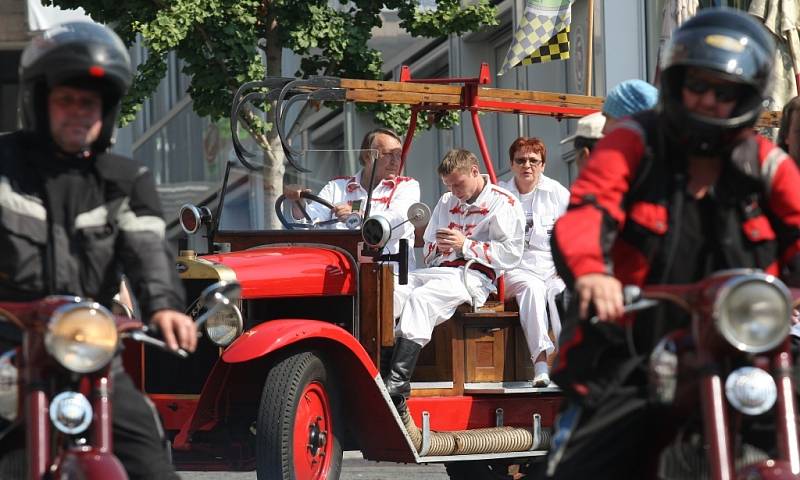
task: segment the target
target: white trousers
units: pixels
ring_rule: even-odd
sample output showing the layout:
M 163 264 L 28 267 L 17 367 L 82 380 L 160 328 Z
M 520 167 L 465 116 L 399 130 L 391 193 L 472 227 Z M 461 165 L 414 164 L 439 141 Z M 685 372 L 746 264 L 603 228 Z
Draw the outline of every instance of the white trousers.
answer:
M 559 276 L 550 276 L 546 281 L 534 273 L 524 269 L 513 269 L 504 273 L 505 291 L 506 299 L 515 298 L 518 304 L 521 324 L 532 359 L 534 362 L 541 352 L 545 351 L 548 356 L 558 349 L 551 340 L 548 334 L 548 321 L 546 307 L 549 303 L 549 327 L 553 329 L 555 338 L 558 339 L 561 329 L 560 319 L 554 297 L 565 289 L 565 285 Z
M 464 284 L 464 267 L 434 267 L 418 269 L 409 273 L 407 285 L 395 285 L 393 301 L 394 316 L 398 321 L 395 327 L 395 337 L 402 337 L 424 346 L 430 341 L 433 329 L 451 317 L 458 306 L 464 303 L 471 303 L 474 295 L 478 307 L 482 305 L 488 296 L 495 288 L 491 280 L 483 273 L 470 269 L 467 274 L 467 280 L 472 297 Z

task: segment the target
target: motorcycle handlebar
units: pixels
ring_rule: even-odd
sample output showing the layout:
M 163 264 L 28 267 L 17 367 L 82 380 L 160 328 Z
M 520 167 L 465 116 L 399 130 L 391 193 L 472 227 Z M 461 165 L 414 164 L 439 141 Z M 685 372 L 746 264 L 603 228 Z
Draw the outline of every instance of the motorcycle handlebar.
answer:
M 176 350 L 172 350 L 163 340 L 154 337 L 148 334 L 149 329 L 145 326 L 140 327 L 142 328 L 127 331 L 120 334 L 124 338 L 129 338 L 136 341 L 159 348 L 165 351 L 173 354 L 181 358 L 186 359 L 191 354 L 180 347 Z

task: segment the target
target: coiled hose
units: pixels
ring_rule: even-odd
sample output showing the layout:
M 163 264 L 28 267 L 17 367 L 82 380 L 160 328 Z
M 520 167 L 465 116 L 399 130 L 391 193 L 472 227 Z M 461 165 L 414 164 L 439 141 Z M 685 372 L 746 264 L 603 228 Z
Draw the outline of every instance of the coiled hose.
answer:
M 534 445 L 534 435 L 530 429 L 506 426 L 459 431 L 441 432 L 430 432 L 430 445 L 426 456 L 436 456 L 499 453 L 524 451 L 549 448 L 550 432 L 542 428 L 538 445 Z M 422 433 L 414 422 L 406 409 L 400 416 L 416 450 L 420 452 L 422 448 Z

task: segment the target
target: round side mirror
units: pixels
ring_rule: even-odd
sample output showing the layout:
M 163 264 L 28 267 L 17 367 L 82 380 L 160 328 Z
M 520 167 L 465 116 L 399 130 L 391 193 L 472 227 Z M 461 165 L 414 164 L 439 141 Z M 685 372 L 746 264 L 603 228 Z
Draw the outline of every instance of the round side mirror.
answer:
M 373 248 L 383 248 L 389 240 L 391 236 L 391 226 L 388 220 L 384 217 L 378 215 L 374 215 L 367 219 L 362 226 L 362 237 L 367 245 Z
M 423 203 L 419 202 L 411 205 L 407 212 L 407 218 L 415 227 L 419 227 L 426 226 L 430 219 L 431 215 L 431 211 L 429 207 Z

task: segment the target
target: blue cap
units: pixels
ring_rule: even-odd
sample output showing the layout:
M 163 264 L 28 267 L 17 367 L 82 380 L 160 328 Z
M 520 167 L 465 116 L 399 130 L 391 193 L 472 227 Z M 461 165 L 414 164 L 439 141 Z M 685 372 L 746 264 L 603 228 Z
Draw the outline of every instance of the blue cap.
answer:
M 655 107 L 658 101 L 658 90 L 650 84 L 644 81 L 637 79 L 623 81 L 613 88 L 608 94 L 602 108 L 602 112 L 613 118 L 619 118 L 628 116 L 641 111 L 651 109 Z

